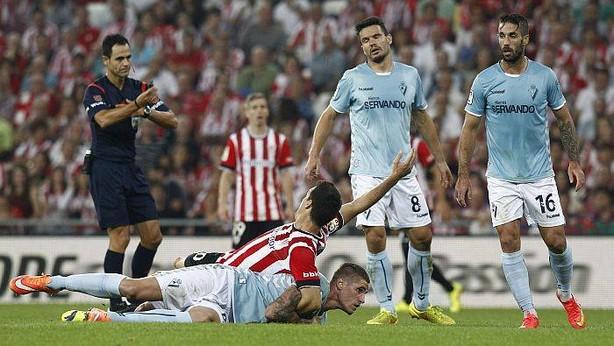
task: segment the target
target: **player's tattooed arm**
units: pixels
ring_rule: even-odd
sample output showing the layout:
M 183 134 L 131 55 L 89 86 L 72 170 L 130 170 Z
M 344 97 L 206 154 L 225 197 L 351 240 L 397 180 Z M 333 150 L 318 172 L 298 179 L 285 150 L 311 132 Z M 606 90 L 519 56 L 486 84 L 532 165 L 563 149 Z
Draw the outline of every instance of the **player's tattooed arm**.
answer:
M 565 121 L 561 119 L 557 119 L 557 121 L 560 131 L 562 145 L 570 160 L 573 161 L 579 162 L 580 158 L 578 141 L 574 124 L 572 120 Z
M 296 286 L 292 285 L 287 289 L 272 303 L 266 308 L 265 315 L 267 322 L 290 323 L 300 323 L 302 320 L 296 311 L 298 305 L 302 296 L 300 291 Z

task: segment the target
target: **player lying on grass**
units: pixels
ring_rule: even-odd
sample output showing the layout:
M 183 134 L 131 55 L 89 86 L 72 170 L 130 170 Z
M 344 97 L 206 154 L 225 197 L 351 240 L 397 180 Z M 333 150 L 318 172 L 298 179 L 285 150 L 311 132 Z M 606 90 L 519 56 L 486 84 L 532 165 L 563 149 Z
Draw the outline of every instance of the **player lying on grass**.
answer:
M 134 279 L 119 274 L 107 273 L 78 274 L 67 276 L 40 276 L 22 275 L 11 280 L 10 287 L 15 294 L 24 295 L 36 292 L 43 292 L 53 295 L 62 290 L 78 292 L 101 298 L 115 298 L 122 297 L 144 301 L 135 312 L 124 313 L 108 312 L 95 308 L 85 311 L 71 310 L 62 315 L 63 321 L 116 322 L 180 322 L 255 323 L 273 322 L 296 323 L 325 322 L 327 310 L 339 309 L 351 315 L 363 303 L 369 287 L 369 278 L 363 267 L 350 263 L 344 263 L 334 274 L 330 282 L 320 273 L 317 289 L 321 292 L 321 307 L 316 311 L 306 314 L 301 311 L 304 298 L 292 276 L 287 274 L 266 275 L 239 268 L 216 264 L 210 264 L 159 272 L 146 278 Z
M 324 250 L 328 237 L 338 230 L 348 221 L 368 209 L 379 200 L 400 180 L 412 171 L 416 158 L 416 153 L 412 150 L 407 159 L 401 163 L 401 153 L 397 154 L 392 164 L 391 174 L 367 193 L 349 203 L 341 205 L 340 194 L 334 185 L 330 182 L 322 181 L 309 190 L 295 213 L 296 218 L 294 222 L 273 229 L 257 237 L 239 248 L 225 253 L 200 251 L 193 253 L 186 257 L 178 257 L 174 263 L 175 268 L 179 268 L 212 263 L 224 264 L 267 274 L 274 274 L 280 272 L 297 272 L 295 266 L 313 266 L 312 271 L 317 272 L 315 265 L 315 256 L 319 254 Z M 298 282 L 302 277 L 294 277 Z M 308 249 L 305 254 L 303 249 Z

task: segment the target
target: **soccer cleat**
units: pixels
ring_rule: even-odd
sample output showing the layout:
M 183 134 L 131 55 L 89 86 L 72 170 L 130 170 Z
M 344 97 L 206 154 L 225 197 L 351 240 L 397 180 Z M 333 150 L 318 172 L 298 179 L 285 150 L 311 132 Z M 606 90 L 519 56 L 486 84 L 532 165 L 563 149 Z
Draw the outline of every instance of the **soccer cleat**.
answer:
M 558 299 L 561 303 L 566 311 L 569 324 L 575 329 L 582 329 L 586 327 L 586 323 L 581 306 L 577 302 L 572 294 L 570 299 L 565 302 L 561 300 L 558 290 L 556 294 Z
M 386 324 L 392 325 L 396 324 L 398 322 L 398 318 L 396 313 L 390 312 L 386 310 L 380 310 L 380 312 L 373 318 L 367 321 L 366 323 L 370 325 L 388 325 Z
M 413 302 L 409 305 L 409 314 L 412 318 L 421 319 L 437 324 L 442 325 L 454 325 L 455 323 L 454 319 L 446 315 L 440 307 L 436 306 L 429 306 L 426 311 L 421 311 L 416 308 Z
M 14 293 L 18 295 L 26 295 L 32 293 L 38 292 L 42 292 L 46 293 L 50 295 L 54 295 L 60 290 L 55 290 L 48 287 L 48 285 L 51 281 L 51 275 L 42 275 L 38 276 L 28 275 L 22 275 L 14 278 L 10 281 L 9 286 Z
M 461 295 L 463 292 L 463 285 L 458 282 L 453 282 L 452 285 L 453 289 L 449 292 L 450 308 L 449 307 L 450 312 L 455 313 L 456 313 L 460 312 L 461 308 L 461 303 L 460 299 Z
M 110 322 L 111 320 L 106 311 L 96 308 L 92 308 L 87 311 L 71 310 L 66 312 L 61 315 L 61 320 L 65 322 Z
M 399 313 L 409 313 L 409 305 L 410 305 L 406 300 L 402 299 L 400 302 L 395 305 L 395 311 L 397 311 Z
M 535 329 L 539 327 L 539 320 L 537 316 L 531 313 L 528 313 L 523 319 L 521 326 L 518 328 L 523 329 Z

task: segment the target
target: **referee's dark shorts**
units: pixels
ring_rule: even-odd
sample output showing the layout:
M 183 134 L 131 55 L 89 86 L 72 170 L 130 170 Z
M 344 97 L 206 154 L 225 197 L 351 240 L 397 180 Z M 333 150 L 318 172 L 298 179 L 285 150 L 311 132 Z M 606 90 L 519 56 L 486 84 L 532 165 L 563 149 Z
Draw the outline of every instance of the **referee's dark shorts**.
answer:
M 117 162 L 93 158 L 90 177 L 90 190 L 95 206 L 100 227 L 104 230 L 121 226 L 132 225 L 158 218 L 156 207 L 150 192 L 149 186 L 141 169 L 133 162 Z

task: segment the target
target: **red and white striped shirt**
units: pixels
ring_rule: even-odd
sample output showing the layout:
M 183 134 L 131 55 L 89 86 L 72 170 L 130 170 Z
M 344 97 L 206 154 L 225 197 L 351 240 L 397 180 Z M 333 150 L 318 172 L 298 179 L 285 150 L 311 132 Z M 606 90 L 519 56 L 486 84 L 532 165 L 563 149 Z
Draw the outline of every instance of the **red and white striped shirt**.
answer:
M 271 230 L 255 238 L 240 248 L 230 251 L 217 259 L 216 263 L 247 269 L 269 275 L 280 273 L 292 274 L 298 286 L 312 285 L 319 286 L 319 277 L 315 259 L 325 248 L 328 237 L 333 234 L 343 226 L 344 221 L 340 213 L 326 225 L 321 228 L 318 235 L 296 229 L 293 223 L 286 224 Z
M 259 221 L 271 221 L 280 220 L 284 218 L 280 194 L 281 187 L 279 179 L 279 170 L 293 165 L 289 141 L 285 136 L 269 129 L 265 135 L 261 137 L 252 136 L 244 127 L 238 132 L 231 135 L 228 140 L 222 156 L 220 165 L 224 168 L 229 169 L 236 173 L 236 186 L 234 216 L 235 220 L 244 222 Z

